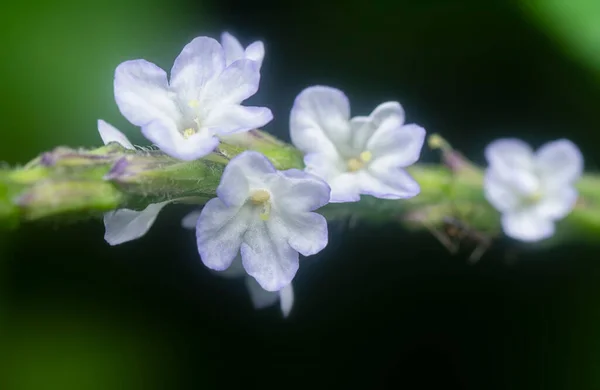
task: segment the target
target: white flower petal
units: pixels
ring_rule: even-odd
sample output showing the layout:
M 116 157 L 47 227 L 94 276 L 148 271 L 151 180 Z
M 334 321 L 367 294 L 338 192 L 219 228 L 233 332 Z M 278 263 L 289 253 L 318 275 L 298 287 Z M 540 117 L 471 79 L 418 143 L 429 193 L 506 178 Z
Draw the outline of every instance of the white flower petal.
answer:
M 520 205 L 522 200 L 520 194 L 512 188 L 510 182 L 507 182 L 494 168 L 488 168 L 485 173 L 484 180 L 484 193 L 486 198 L 498 211 L 503 212 L 514 210 Z
M 226 269 L 230 266 L 240 249 L 244 233 L 247 229 L 251 220 L 251 216 L 247 208 L 228 207 L 218 198 L 214 198 L 207 202 L 202 211 L 197 223 L 196 232 L 198 250 L 204 264 L 211 269 L 221 271 Z
M 155 120 L 142 127 L 142 132 L 146 138 L 155 144 L 165 153 L 175 158 L 186 161 L 196 160 L 209 154 L 218 146 L 219 140 L 208 131 L 200 131 L 192 135 L 187 139 L 178 131 L 174 122 L 168 121 Z
M 357 172 L 352 172 L 350 173 L 344 173 L 335 177 L 328 182 L 331 188 L 330 202 L 332 203 L 355 202 L 360 200 L 360 179 Z
M 125 148 L 133 150 L 135 148 L 125 135 L 113 126 L 102 120 L 98 120 L 98 130 L 103 141 L 105 145 L 111 142 L 116 142 Z
M 310 153 L 304 155 L 305 171 L 315 175 L 330 183 L 331 180 L 345 172 L 346 172 L 345 161 L 337 154 L 332 156 L 330 155 L 318 153 Z
M 276 173 L 275 169 L 268 159 L 263 155 L 257 152 L 251 151 L 246 151 L 241 153 L 234 158 L 227 164 L 221 177 L 221 181 L 216 191 L 218 196 L 223 202 L 229 206 L 242 206 L 250 195 L 250 188 L 260 188 L 265 187 L 265 181 L 268 176 Z
M 304 89 L 296 98 L 290 116 L 290 133 L 293 144 L 299 149 L 306 153 L 320 153 L 330 156 L 338 156 L 337 145 L 348 145 L 351 136 L 349 120 L 350 114 L 350 108 L 348 100 L 343 92 L 334 88 L 322 86 L 314 86 Z
M 277 200 L 277 207 L 288 212 L 303 212 L 312 211 L 324 206 L 329 202 L 330 194 L 330 188 L 326 182 L 311 174 L 295 169 L 292 169 L 281 172 L 282 176 L 278 182 L 278 186 L 272 190 L 274 196 Z
M 549 218 L 545 218 L 539 215 L 533 209 L 526 209 L 503 214 L 501 220 L 503 229 L 505 234 L 510 237 L 521 241 L 530 242 L 539 241 L 551 237 L 554 233 L 555 230 L 553 221 Z
M 496 170 L 498 174 L 504 177 L 511 177 L 516 170 L 532 172 L 534 167 L 533 152 L 529 145 L 522 141 L 517 139 L 508 138 L 506 139 L 500 139 L 493 142 L 488 145 L 485 150 L 485 156 L 490 166 Z
M 226 66 L 227 66 L 236 61 L 245 58 L 245 53 L 244 49 L 238 40 L 231 34 L 227 32 L 223 32 L 221 36 L 221 44 L 223 48 L 225 54 L 226 62 Z
M 373 155 L 374 160 L 383 166 L 403 168 L 412 165 L 419 159 L 425 138 L 425 129 L 416 125 L 402 125 L 397 116 L 392 116 L 382 121 L 380 125 L 367 143 L 367 148 Z
M 233 134 L 255 129 L 262 127 L 271 121 L 273 117 L 271 110 L 265 107 L 249 107 L 238 105 L 221 105 L 212 109 L 210 114 L 202 124 L 212 132 L 221 136 Z
M 171 97 L 165 71 L 154 64 L 144 60 L 134 60 L 121 63 L 115 70 L 114 89 L 115 99 L 121 113 L 134 125 L 142 126 L 158 118 L 167 118 L 176 121 L 181 117 L 181 113 Z
M 322 215 L 312 212 L 294 213 L 288 212 L 284 209 L 277 208 L 277 215 L 281 220 L 279 221 L 273 218 L 273 224 L 278 224 L 278 231 L 286 231 L 289 245 L 296 251 L 305 256 L 313 255 L 324 249 L 328 243 L 328 236 L 327 221 Z
M 292 281 L 299 267 L 299 254 L 287 243 L 287 231 L 280 229 L 282 227 L 271 220 L 265 222 L 259 221 L 252 226 L 246 233 L 241 248 L 242 261 L 245 268 L 249 275 L 255 278 L 262 288 L 268 291 L 277 291 Z
M 255 61 L 258 65 L 259 71 L 262 65 L 265 54 L 265 50 L 264 45 L 262 41 L 255 41 L 248 46 L 245 50 L 245 54 L 246 58 Z
M 357 154 L 367 150 L 367 143 L 371 136 L 372 136 L 376 129 L 373 125 L 371 118 L 362 116 L 353 117 L 350 121 L 350 125 L 352 137 L 350 146 L 354 151 Z
M 405 120 L 405 113 L 402 107 L 399 103 L 394 101 L 385 102 L 376 107 L 370 116 L 376 128 L 380 126 L 384 121 L 391 117 L 395 117 L 403 124 Z
M 556 220 L 561 219 L 568 215 L 572 211 L 576 204 L 578 197 L 577 191 L 571 187 L 564 187 L 560 188 L 554 189 L 545 196 L 539 203 L 534 206 L 537 214 L 552 220 Z
M 216 103 L 226 105 L 234 105 L 238 104 L 252 96 L 258 91 L 260 80 L 260 73 L 256 62 L 246 59 L 242 59 L 234 62 L 207 84 L 202 93 L 201 101 L 201 105 L 208 105 L 212 106 Z
M 373 164 L 366 170 L 361 170 L 357 172 L 360 193 L 377 197 L 383 199 L 405 199 L 413 197 L 420 193 L 420 186 L 407 172 L 401 169 L 391 169 L 383 170 L 377 165 Z
M 279 299 L 279 292 L 271 291 L 267 291 L 261 287 L 255 279 L 251 277 L 246 277 L 245 280 L 246 287 L 248 291 L 254 308 L 257 309 L 262 309 L 274 305 Z
M 112 246 L 137 239 L 146 234 L 156 219 L 158 214 L 170 201 L 166 201 L 161 203 L 151 204 L 141 211 L 137 211 L 128 209 L 121 209 L 111 212 L 105 213 L 104 217 L 105 231 L 105 240 Z
M 538 149 L 535 157 L 536 165 L 545 184 L 553 188 L 559 188 L 565 185 L 572 184 L 582 175 L 583 169 L 583 157 L 580 150 L 571 141 L 564 139 L 559 140 L 547 143 Z
M 187 229 L 192 230 L 196 228 L 197 222 L 200 216 L 201 210 L 196 210 L 189 213 L 182 219 L 181 224 L 183 228 Z
M 284 318 L 288 317 L 293 307 L 294 301 L 294 291 L 291 283 L 284 287 L 279 291 L 280 307 Z
M 171 80 L 170 84 L 173 90 L 176 91 L 180 99 L 185 104 L 194 99 L 200 100 L 200 96 L 199 92 L 203 90 L 207 83 L 212 79 L 220 75 L 225 68 L 225 55 L 222 47 L 215 39 L 207 37 L 199 37 L 194 39 L 184 47 L 182 51 L 175 60 L 171 72 Z

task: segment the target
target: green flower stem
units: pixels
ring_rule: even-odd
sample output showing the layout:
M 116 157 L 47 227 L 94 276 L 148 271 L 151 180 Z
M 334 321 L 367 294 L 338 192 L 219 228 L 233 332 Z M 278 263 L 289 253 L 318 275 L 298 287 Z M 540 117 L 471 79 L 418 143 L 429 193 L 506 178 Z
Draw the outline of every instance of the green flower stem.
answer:
M 187 203 L 202 204 L 214 196 L 224 168 L 229 160 L 243 151 L 249 149 L 261 152 L 273 162 L 277 169 L 304 168 L 300 151 L 259 130 L 240 136 L 229 137 L 210 155 L 197 161 L 187 162 L 176 160 L 156 150 L 128 150 L 115 143 L 91 150 L 72 149 L 61 147 L 41 155 L 23 167 L 0 169 L 0 226 L 14 228 L 25 222 L 49 219 L 56 220 L 75 220 L 97 216 L 118 208 L 144 209 L 149 204 L 169 200 Z M 411 199 L 403 200 L 386 200 L 363 196 L 361 202 L 330 204 L 319 210 L 330 220 L 347 220 L 374 223 L 397 222 L 411 229 L 425 229 L 440 233 L 450 220 L 460 221 L 462 228 L 492 238 L 500 234 L 500 216 L 485 199 L 483 193 L 483 169 L 474 165 L 452 149 L 443 139 L 435 135 L 430 138 L 430 147 L 441 149 L 443 164 L 418 164 L 409 168 L 409 173 L 421 184 L 421 194 Z M 596 242 L 600 237 L 600 175 L 586 174 L 578 184 L 580 199 L 574 211 L 564 220 L 557 223 L 557 235 L 547 243 L 582 240 Z

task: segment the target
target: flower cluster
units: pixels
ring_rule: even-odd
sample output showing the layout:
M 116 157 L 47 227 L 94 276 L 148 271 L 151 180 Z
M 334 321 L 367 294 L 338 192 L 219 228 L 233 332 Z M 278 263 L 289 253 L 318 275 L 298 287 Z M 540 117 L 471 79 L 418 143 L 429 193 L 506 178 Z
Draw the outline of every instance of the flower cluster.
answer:
M 300 255 L 309 256 L 322 251 L 328 243 L 327 220 L 315 211 L 329 203 L 356 202 L 364 195 L 385 199 L 405 199 L 417 196 L 421 188 L 405 169 L 419 160 L 426 133 L 421 126 L 406 123 L 404 110 L 398 102 L 383 102 L 367 116 L 351 116 L 349 99 L 340 89 L 324 86 L 310 86 L 298 94 L 290 113 L 289 128 L 292 144 L 304 154 L 305 169 L 278 171 L 267 157 L 255 151 L 245 151 L 230 160 L 224 170 L 216 194 L 200 211 L 193 212 L 184 219 L 182 226 L 196 230 L 197 246 L 202 262 L 210 269 L 226 277 L 244 277 L 252 300 L 256 308 L 269 306 L 279 301 L 284 317 L 290 313 L 294 299 L 292 282 L 298 270 Z M 185 46 L 174 62 L 170 75 L 154 64 L 144 60 L 125 61 L 116 68 L 114 82 L 115 100 L 122 114 L 154 145 L 172 158 L 188 161 L 202 158 L 213 152 L 220 142 L 266 125 L 274 118 L 269 108 L 245 106 L 241 103 L 258 92 L 261 68 L 265 52 L 263 42 L 257 41 L 244 48 L 230 33 L 223 33 L 220 42 L 210 37 L 198 37 Z M 582 158 L 577 148 L 568 141 L 562 140 L 545 145 L 536 154 L 526 145 L 516 139 L 494 141 L 485 151 L 489 165 L 485 177 L 485 194 L 490 203 L 502 213 L 502 225 L 507 235 L 528 242 L 552 236 L 555 221 L 565 216 L 573 207 L 578 195 L 572 185 L 582 172 Z M 144 211 L 121 209 L 105 214 L 106 242 L 114 245 L 139 238 L 147 232 L 164 206 L 172 201 L 149 205 Z M 105 144 L 115 142 L 127 149 L 136 149 L 125 135 L 104 121 L 98 121 L 98 129 Z

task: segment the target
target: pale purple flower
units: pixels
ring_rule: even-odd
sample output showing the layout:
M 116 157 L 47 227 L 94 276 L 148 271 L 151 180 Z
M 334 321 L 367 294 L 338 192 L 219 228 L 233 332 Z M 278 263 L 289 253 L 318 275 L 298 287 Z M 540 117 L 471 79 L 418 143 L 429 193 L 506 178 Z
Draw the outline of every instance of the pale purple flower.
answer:
M 386 199 L 402 199 L 416 196 L 421 191 L 418 183 L 403 169 L 413 164 L 419 159 L 425 136 L 425 129 L 413 124 L 405 124 L 405 113 L 398 102 L 387 102 L 380 105 L 367 117 L 361 115 L 350 119 L 350 104 L 345 94 L 337 89 L 324 86 L 314 86 L 305 89 L 297 97 L 291 112 L 290 121 L 291 139 L 295 146 L 305 153 L 304 161 L 306 166 L 306 171 L 323 178 L 331 187 L 331 202 L 351 202 L 360 200 L 360 193 Z
M 237 255 L 230 267 L 223 271 L 211 271 L 220 276 L 226 278 L 235 279 L 244 277 L 244 281 L 251 300 L 252 304 L 255 309 L 261 309 L 269 307 L 279 303 L 280 309 L 284 318 L 288 317 L 293 307 L 294 301 L 294 292 L 292 282 L 278 291 L 268 291 L 263 289 L 256 280 L 248 275 L 243 267 L 240 254 Z M 182 226 L 187 229 L 194 229 L 200 215 L 200 211 L 192 211 L 182 219 Z
M 116 245 L 139 238 L 146 234 L 155 221 L 159 213 L 170 201 L 160 202 L 162 203 L 151 204 L 141 211 L 126 209 L 119 209 L 104 214 L 105 233 L 105 240 L 111 245 Z M 133 150 L 134 147 L 124 134 L 114 127 L 102 120 L 98 120 L 98 130 L 104 143 L 117 142 L 125 148 Z
M 221 44 L 225 53 L 226 65 L 228 66 L 237 60 L 244 59 L 255 61 L 259 70 L 261 68 L 265 53 L 264 45 L 262 41 L 256 41 L 252 43 L 245 49 L 243 47 L 240 43 L 234 36 L 227 32 L 223 32 L 221 36 Z
M 299 267 L 299 253 L 306 256 L 318 253 L 328 244 L 327 222 L 324 217 L 312 211 L 329 203 L 330 187 L 317 177 L 298 170 L 277 171 L 265 156 L 253 151 L 246 151 L 233 158 L 226 167 L 217 190 L 218 197 L 210 200 L 204 207 L 197 222 L 196 230 L 198 249 L 203 262 L 210 269 L 221 271 L 229 267 L 240 252 L 243 267 L 247 273 L 257 281 L 262 288 L 268 291 L 278 291 L 290 284 Z
M 257 92 L 260 79 L 259 66 L 255 61 L 248 59 L 240 59 L 227 64 L 224 48 L 214 39 L 207 37 L 198 37 L 186 45 L 174 62 L 169 81 L 165 71 L 154 64 L 141 59 L 123 62 L 116 69 L 114 82 L 115 98 L 121 112 L 131 123 L 141 127 L 144 135 L 164 152 L 175 158 L 183 160 L 192 160 L 200 158 L 212 152 L 219 143 L 219 136 L 243 132 L 263 126 L 272 120 L 272 113 L 268 108 L 241 106 L 242 102 Z
M 574 184 L 582 176 L 583 166 L 583 158 L 579 149 L 571 142 L 565 139 L 546 143 L 535 152 L 523 141 L 516 139 L 500 139 L 487 146 L 485 153 L 489 166 L 486 171 L 484 186 L 486 199 L 502 214 L 502 226 L 506 235 L 518 240 L 530 242 L 537 241 L 551 237 L 555 230 L 555 221 L 564 218 L 574 207 L 578 197 Z

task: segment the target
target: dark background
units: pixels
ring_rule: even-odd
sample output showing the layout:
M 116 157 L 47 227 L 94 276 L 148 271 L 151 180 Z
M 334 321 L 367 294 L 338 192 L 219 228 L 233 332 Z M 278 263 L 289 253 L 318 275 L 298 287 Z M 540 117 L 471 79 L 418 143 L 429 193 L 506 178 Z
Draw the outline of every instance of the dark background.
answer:
M 467 264 L 466 254 L 452 256 L 428 233 L 408 233 L 396 225 L 331 226 L 331 244 L 322 254 L 303 260 L 295 282 L 296 304 L 289 319 L 283 321 L 277 307 L 254 311 L 242 282 L 222 279 L 204 270 L 194 246 L 194 234 L 178 227 L 187 209 L 175 205 L 162 214 L 146 238 L 113 248 L 104 243 L 101 221 L 65 226 L 38 224 L 2 234 L 0 317 L 3 389 L 178 389 L 246 387 L 376 388 L 517 389 L 600 389 L 600 267 L 597 247 L 564 246 L 548 250 L 501 240 L 475 265 Z M 251 101 L 272 107 L 276 118 L 266 129 L 287 140 L 288 112 L 297 93 L 311 84 L 338 86 L 349 95 L 354 115 L 366 115 L 380 102 L 397 99 L 405 107 L 409 120 L 441 134 L 473 160 L 483 164 L 483 147 L 497 137 L 516 136 L 536 145 L 565 136 L 582 148 L 588 170 L 596 170 L 600 104 L 600 33 L 592 27 L 600 24 L 600 7 L 585 1 L 496 2 L 492 1 L 401 1 L 289 2 L 128 0 L 83 4 L 67 1 L 3 6 L 2 109 L 2 158 L 12 164 L 23 163 L 57 144 L 97 146 L 96 119 L 104 118 L 142 142 L 137 130 L 119 115 L 112 97 L 112 72 L 125 59 L 145 58 L 168 69 L 181 48 L 193 37 L 231 31 L 245 45 L 258 38 L 267 44 L 260 91 Z M 423 161 L 435 161 L 436 155 L 424 149 Z

